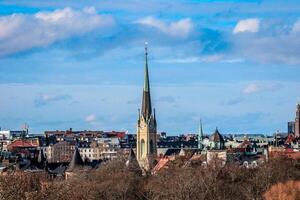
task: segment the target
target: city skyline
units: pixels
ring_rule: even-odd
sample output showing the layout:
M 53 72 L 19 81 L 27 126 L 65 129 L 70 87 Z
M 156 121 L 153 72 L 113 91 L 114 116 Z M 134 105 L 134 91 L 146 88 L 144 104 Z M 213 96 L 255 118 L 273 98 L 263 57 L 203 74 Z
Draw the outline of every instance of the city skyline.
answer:
M 131 1 L 125 5 L 120 1 L 100 3 L 88 1 L 86 3 L 47 1 L 42 5 L 34 1 L 3 1 L 0 5 L 0 91 L 2 95 L 0 110 L 0 126 L 4 129 L 18 129 L 24 122 L 28 123 L 33 133 L 39 133 L 45 130 L 68 129 L 127 130 L 131 133 L 136 133 L 136 123 L 141 100 L 141 91 L 143 87 L 144 42 L 149 41 L 149 62 L 152 102 L 157 111 L 158 130 L 173 135 L 198 131 L 199 118 L 202 118 L 204 133 L 211 134 L 217 125 L 221 133 L 255 133 L 270 134 L 278 130 L 287 132 L 287 122 L 295 119 L 296 104 L 299 99 L 299 62 L 300 6 L 291 1 L 243 1 L 220 1 L 191 1 L 167 3 Z M 32 28 L 33 32 L 27 33 L 26 27 Z

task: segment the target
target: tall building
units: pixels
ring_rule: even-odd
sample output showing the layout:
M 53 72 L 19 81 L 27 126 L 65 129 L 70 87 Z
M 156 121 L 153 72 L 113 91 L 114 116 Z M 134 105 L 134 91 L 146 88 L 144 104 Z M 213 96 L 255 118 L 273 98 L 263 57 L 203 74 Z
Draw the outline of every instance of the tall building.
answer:
M 300 137 L 300 103 L 298 103 L 297 106 L 296 111 L 295 126 L 295 137 Z
M 145 46 L 145 63 L 144 82 L 142 102 L 142 107 L 139 111 L 139 116 L 137 124 L 137 159 L 141 168 L 143 168 L 146 172 L 152 169 L 155 163 L 155 159 L 157 155 L 157 126 L 155 112 L 155 108 L 153 114 L 152 111 L 151 101 L 150 88 L 149 77 L 148 66 L 148 62 L 147 55 L 148 57 L 147 47 L 147 43 Z
M 294 134 L 295 132 L 295 122 L 294 121 L 290 121 L 289 123 L 288 121 L 288 134 Z

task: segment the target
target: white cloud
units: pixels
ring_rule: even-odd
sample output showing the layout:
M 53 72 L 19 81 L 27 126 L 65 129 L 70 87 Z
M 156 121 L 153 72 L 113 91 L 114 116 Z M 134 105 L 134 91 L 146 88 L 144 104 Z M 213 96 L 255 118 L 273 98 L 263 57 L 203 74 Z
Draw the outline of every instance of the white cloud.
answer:
M 276 83 L 266 83 L 262 82 L 260 83 L 251 83 L 246 86 L 243 90 L 243 93 L 246 94 L 250 94 L 262 92 L 269 91 L 274 91 L 280 89 L 282 86 L 282 84 Z
M 91 6 L 92 7 L 86 7 L 82 10 L 85 12 L 89 14 L 96 14 L 96 10 L 95 7 Z
M 300 19 L 293 24 L 289 25 L 285 22 L 284 23 L 280 23 L 272 21 L 271 22 L 266 20 L 261 23 L 261 27 L 258 34 L 238 34 L 232 35 L 232 52 L 234 56 L 243 58 L 246 60 L 267 64 L 271 63 L 280 64 L 299 65 L 300 61 Z
M 45 47 L 54 43 L 55 42 L 74 36 L 79 36 L 92 31 L 100 29 L 106 29 L 114 25 L 114 20 L 111 16 L 105 15 L 97 15 L 94 7 L 85 8 L 79 11 L 74 10 L 68 7 L 62 9 L 58 9 L 51 12 L 39 12 L 33 15 L 15 14 L 0 17 L 0 56 L 6 55 L 30 49 L 38 47 Z
M 258 84 L 252 83 L 248 85 L 244 88 L 243 93 L 246 94 L 250 94 L 258 92 L 262 89 L 261 88 Z
M 44 94 L 40 94 L 42 95 L 39 95 L 35 98 L 34 102 L 36 106 L 43 106 L 48 104 L 52 102 L 64 100 L 70 99 L 73 98 L 69 95 L 65 94 L 56 94 L 52 95 Z
M 85 121 L 89 123 L 92 123 L 96 121 L 96 115 L 95 114 L 91 114 L 85 117 Z
M 292 30 L 293 33 L 299 33 L 300 31 L 300 19 L 298 19 L 294 24 Z
M 193 24 L 190 18 L 185 18 L 175 22 L 172 22 L 168 24 L 167 23 L 150 16 L 149 17 L 143 18 L 136 21 L 134 22 L 136 23 L 144 25 L 153 27 L 158 29 L 164 33 L 165 34 L 177 37 L 186 37 L 189 35 L 193 28 Z
M 223 63 L 242 63 L 246 61 L 242 58 L 230 58 L 222 60 Z
M 163 59 L 155 60 L 155 62 L 160 63 L 203 63 L 220 62 L 223 57 L 223 55 L 219 54 L 213 54 L 215 55 L 211 55 L 199 57 L 191 57 L 177 58 Z
M 249 18 L 251 19 L 247 19 L 238 21 L 238 22 L 233 31 L 234 35 L 235 34 L 243 32 L 250 32 L 254 33 L 259 31 L 260 21 L 259 19 L 255 18 Z

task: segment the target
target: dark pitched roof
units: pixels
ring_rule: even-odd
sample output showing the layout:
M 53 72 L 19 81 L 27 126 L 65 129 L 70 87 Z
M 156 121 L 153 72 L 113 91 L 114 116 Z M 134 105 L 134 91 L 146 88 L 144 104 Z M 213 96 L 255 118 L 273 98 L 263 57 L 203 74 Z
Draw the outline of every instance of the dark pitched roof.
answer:
M 25 166 L 21 167 L 21 170 L 29 172 L 32 171 L 43 171 L 37 167 L 32 161 L 28 159 L 28 160 L 25 161 Z
M 61 165 L 57 167 L 53 170 L 48 169 L 48 172 L 51 174 L 58 176 L 63 176 L 64 173 L 66 169 L 66 166 Z
M 131 147 L 128 158 L 126 162 L 126 166 L 129 170 L 138 172 L 142 172 L 137 160 L 137 159 L 134 152 L 132 148 Z
M 178 155 L 181 150 L 180 148 L 175 148 L 177 149 L 174 148 L 170 148 L 172 149 L 168 149 L 164 155 L 165 156 L 167 156 Z
M 215 132 L 210 136 L 210 140 L 214 142 L 219 142 L 224 143 L 224 138 L 223 137 L 219 132 L 217 128 L 216 128 Z
M 72 157 L 72 159 L 68 166 L 67 171 L 72 171 L 77 168 L 82 167 L 84 163 L 79 152 L 78 148 L 76 147 Z

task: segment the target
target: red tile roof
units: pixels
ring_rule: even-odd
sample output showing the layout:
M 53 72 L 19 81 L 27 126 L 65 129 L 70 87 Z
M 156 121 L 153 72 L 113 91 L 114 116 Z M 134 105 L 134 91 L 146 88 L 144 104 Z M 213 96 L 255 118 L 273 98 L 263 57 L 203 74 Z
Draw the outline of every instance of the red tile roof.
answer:
M 253 146 L 252 145 L 248 140 L 244 140 L 240 145 L 239 144 L 237 148 L 245 148 Z
M 7 148 L 10 150 L 10 149 L 19 148 L 32 148 L 39 147 L 39 141 L 37 140 L 24 140 L 18 139 L 20 140 L 15 140 L 10 144 L 9 144 Z

